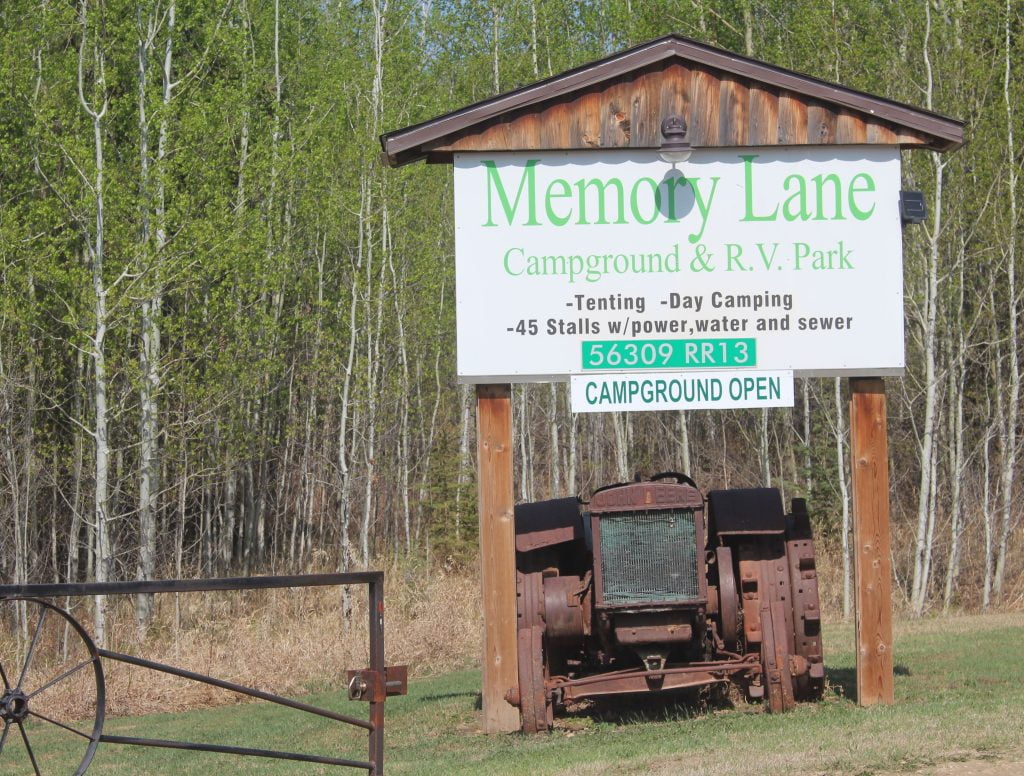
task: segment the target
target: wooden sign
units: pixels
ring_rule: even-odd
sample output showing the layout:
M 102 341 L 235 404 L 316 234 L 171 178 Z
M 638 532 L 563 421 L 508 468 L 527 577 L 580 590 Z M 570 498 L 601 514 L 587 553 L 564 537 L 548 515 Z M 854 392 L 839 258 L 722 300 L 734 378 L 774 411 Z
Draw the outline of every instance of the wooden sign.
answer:
M 690 128 L 686 138 L 696 149 L 742 149 L 747 156 L 776 153 L 784 145 L 787 153 L 809 157 L 848 152 L 865 159 L 903 149 L 956 150 L 963 142 L 963 122 L 777 67 L 673 34 L 612 56 L 380 137 L 386 163 L 396 166 L 418 160 L 451 164 L 459 154 L 527 153 L 527 161 L 540 152 L 635 150 L 658 151 L 662 119 L 680 116 Z M 497 732 L 518 730 L 518 711 L 505 700 L 506 691 L 518 685 L 515 639 L 516 594 L 514 574 L 513 477 L 510 381 L 568 374 L 563 357 L 551 368 L 477 366 L 461 367 L 459 372 L 472 381 L 496 383 L 477 385 L 481 560 L 485 616 L 483 712 L 486 731 Z M 856 553 L 858 697 L 861 704 L 892 703 L 891 573 L 889 549 L 888 479 L 884 395 L 879 375 L 897 365 L 888 356 L 884 363 L 850 362 L 848 368 L 872 379 L 851 379 L 851 416 L 854 471 L 854 524 Z M 504 334 L 536 336 L 551 314 L 501 318 Z M 573 190 L 556 185 L 541 192 L 556 221 L 565 218 Z M 841 203 L 849 212 L 867 213 L 865 181 L 850 178 Z M 808 221 L 830 221 L 814 192 L 807 202 Z M 497 295 L 493 289 L 479 289 L 483 309 L 496 310 Z M 527 272 L 526 251 L 510 265 L 515 272 Z M 801 218 L 804 210 L 798 197 L 789 212 Z M 897 249 L 898 228 L 882 250 Z M 801 184 L 793 179 L 783 196 L 796 194 Z M 470 252 L 490 249 L 475 237 Z M 575 298 L 572 293 L 561 301 L 568 312 Z M 750 214 L 765 219 L 772 211 L 771 207 Z M 902 318 L 890 323 L 902 336 Z M 583 342 L 578 342 L 581 373 L 584 355 Z M 743 337 L 743 332 L 724 332 L 722 336 Z M 857 313 L 858 327 L 870 318 Z M 743 204 L 741 191 L 728 194 Z M 574 255 L 564 250 L 549 255 Z

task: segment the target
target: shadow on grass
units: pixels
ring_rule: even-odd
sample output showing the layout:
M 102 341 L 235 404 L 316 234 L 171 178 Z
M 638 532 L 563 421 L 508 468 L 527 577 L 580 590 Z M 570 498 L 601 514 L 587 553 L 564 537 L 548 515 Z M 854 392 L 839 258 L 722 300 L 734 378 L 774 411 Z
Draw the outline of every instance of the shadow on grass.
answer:
M 826 678 L 827 684 L 843 697 L 855 700 L 857 696 L 856 679 L 856 668 L 830 668 L 826 667 Z M 897 664 L 894 668 L 894 675 L 898 677 L 904 677 L 912 675 L 910 669 L 903 665 Z
M 594 723 L 618 725 L 648 722 L 668 722 L 685 720 L 706 715 L 719 710 L 733 709 L 735 705 L 727 692 L 717 691 L 710 692 L 689 690 L 669 693 L 628 695 L 589 699 L 569 704 L 565 709 L 556 713 L 556 728 L 559 720 L 571 724 L 572 720 L 589 720 Z
M 458 691 L 460 692 L 439 693 L 429 694 L 421 696 L 419 700 L 428 701 L 437 701 L 455 698 L 464 698 L 471 697 L 475 698 L 474 708 L 478 709 L 482 708 L 481 693 L 473 691 Z

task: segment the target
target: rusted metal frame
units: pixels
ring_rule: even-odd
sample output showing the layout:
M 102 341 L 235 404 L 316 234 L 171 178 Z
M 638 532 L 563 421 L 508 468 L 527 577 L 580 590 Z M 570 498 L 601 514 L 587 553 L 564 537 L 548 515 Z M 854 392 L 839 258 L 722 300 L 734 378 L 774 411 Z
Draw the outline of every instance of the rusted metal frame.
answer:
M 601 524 L 600 515 L 591 512 L 589 516 L 591 523 L 592 545 L 594 549 L 593 558 L 593 567 L 594 605 L 595 609 L 600 609 L 605 606 L 604 599 L 604 588 L 602 563 L 598 550 L 601 546 Z
M 738 556 L 740 605 L 743 619 L 743 635 L 748 647 L 752 644 L 761 645 L 763 636 L 760 620 L 760 603 L 763 585 L 759 571 L 759 565 L 756 555 L 756 543 L 748 540 L 737 543 L 736 547 Z
M 384 629 L 384 606 L 383 573 L 369 582 L 369 636 L 370 670 L 376 673 L 379 680 L 385 676 Z M 372 726 L 369 735 L 369 759 L 372 764 L 371 776 L 380 776 L 383 772 L 384 742 L 384 706 L 386 691 L 382 693 L 375 693 L 370 702 L 370 722 Z
M 622 613 L 614 620 L 613 629 L 616 641 L 620 646 L 642 647 L 654 644 L 664 645 L 673 644 L 690 644 L 694 635 L 692 620 L 695 612 L 686 608 L 679 608 L 665 612 L 638 612 Z
M 578 498 L 572 497 L 541 502 L 519 504 L 514 507 L 515 548 L 517 552 L 525 553 L 546 547 L 583 539 L 583 526 Z
M 383 571 L 370 571 L 369 572 L 216 578 L 189 580 L 165 580 L 95 583 L 79 583 L 0 585 L 0 599 L 12 597 L 52 597 L 162 593 L 208 592 L 326 586 L 371 584 L 375 579 L 383 580 Z
M 708 602 L 707 595 L 699 598 L 682 598 L 673 600 L 650 602 L 623 603 L 613 604 L 603 603 L 594 605 L 597 609 L 611 613 L 634 612 L 656 612 L 660 611 L 671 612 L 680 611 L 680 607 L 685 607 L 689 610 L 695 610 L 702 606 L 706 606 Z
M 101 648 L 97 650 L 99 656 L 114 661 L 129 664 L 198 682 L 301 711 L 373 731 L 375 726 L 370 722 L 286 698 L 281 696 L 165 664 L 130 655 L 115 652 Z
M 0 585 L 0 600 L 26 598 L 48 609 L 61 610 L 37 598 L 161 593 L 207 592 L 362 584 L 368 585 L 369 611 L 370 669 L 363 673 L 375 676 L 379 686 L 370 695 L 370 720 L 366 721 L 219 679 L 137 657 L 92 647 L 96 662 L 104 658 L 178 676 L 366 729 L 368 733 L 369 761 L 363 761 L 297 753 L 200 743 L 103 735 L 98 733 L 102 726 L 102 710 L 92 737 L 74 730 L 90 740 L 90 756 L 99 742 L 263 757 L 365 769 L 373 776 L 383 776 L 384 700 L 388 694 L 384 679 L 386 672 L 383 639 L 383 571 L 328 574 L 143 581 L 125 582 Z M 89 647 L 93 643 L 75 619 L 64 614 Z M 97 688 L 98 698 L 103 699 L 104 685 L 100 671 Z M 92 758 L 88 755 L 75 775 L 83 774 Z M 26 740 L 26 746 L 32 758 L 31 750 Z M 5 725 L 5 734 L 11 726 Z
M 751 654 L 740 660 L 720 662 L 711 662 L 691 663 L 686 666 L 669 668 L 658 670 L 630 669 L 609 672 L 573 679 L 554 677 L 547 682 L 547 686 L 552 689 L 573 686 L 581 686 L 611 680 L 637 677 L 641 678 L 680 674 L 694 673 L 721 674 L 725 675 L 748 670 L 760 671 L 757 654 Z
M 559 690 L 563 702 L 578 701 L 587 698 L 665 692 L 704 687 L 729 681 L 727 677 L 704 672 L 695 673 L 668 675 L 661 674 L 653 677 L 628 676 L 582 686 L 569 686 Z
M 378 673 L 370 669 L 350 670 L 346 672 L 349 700 L 358 700 L 370 702 L 375 694 L 380 697 L 387 697 L 407 694 L 408 680 L 408 666 L 404 665 L 386 666 L 382 682 Z
M 98 739 L 102 743 L 138 746 L 154 748 L 164 748 L 191 751 L 228 754 L 331 765 L 358 768 L 366 770 L 373 774 L 377 774 L 374 763 L 354 760 L 315 755 L 222 745 L 159 739 L 153 739 L 108 735 L 103 735 Z
M 693 666 L 675 669 L 649 670 L 638 670 L 627 672 L 611 672 L 574 680 L 562 680 L 551 690 L 561 693 L 562 700 L 578 700 L 583 698 L 631 693 L 669 691 L 702 686 L 728 681 L 733 674 L 760 674 L 761 666 L 756 662 L 726 663 L 701 667 Z

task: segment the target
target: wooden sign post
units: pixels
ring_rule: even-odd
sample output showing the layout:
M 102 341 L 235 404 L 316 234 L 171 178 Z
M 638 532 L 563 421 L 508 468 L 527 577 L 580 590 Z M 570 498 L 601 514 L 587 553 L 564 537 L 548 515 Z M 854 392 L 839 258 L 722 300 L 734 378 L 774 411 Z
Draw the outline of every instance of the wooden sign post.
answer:
M 850 385 L 851 462 L 853 478 L 856 660 L 857 676 L 857 700 L 860 705 L 890 704 L 894 701 L 891 546 L 886 404 L 883 379 L 879 378 L 851 378 Z
M 504 695 L 509 689 L 518 687 L 518 672 L 516 656 L 516 582 L 515 571 L 513 463 L 511 387 L 507 384 L 489 385 L 477 385 L 478 459 L 478 503 L 481 577 L 484 618 L 482 703 L 485 732 L 513 732 L 519 728 L 519 711 L 505 700 Z

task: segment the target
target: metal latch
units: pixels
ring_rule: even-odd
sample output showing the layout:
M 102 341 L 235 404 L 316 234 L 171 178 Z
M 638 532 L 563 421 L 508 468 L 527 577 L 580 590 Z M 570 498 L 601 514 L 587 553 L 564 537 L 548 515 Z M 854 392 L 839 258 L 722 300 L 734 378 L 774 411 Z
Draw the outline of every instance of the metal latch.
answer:
M 378 702 L 389 696 L 407 695 L 407 684 L 408 666 L 404 665 L 386 666 L 384 676 L 382 681 L 379 673 L 370 669 L 354 670 L 347 671 L 348 696 L 350 700 L 361 700 L 371 702 Z

